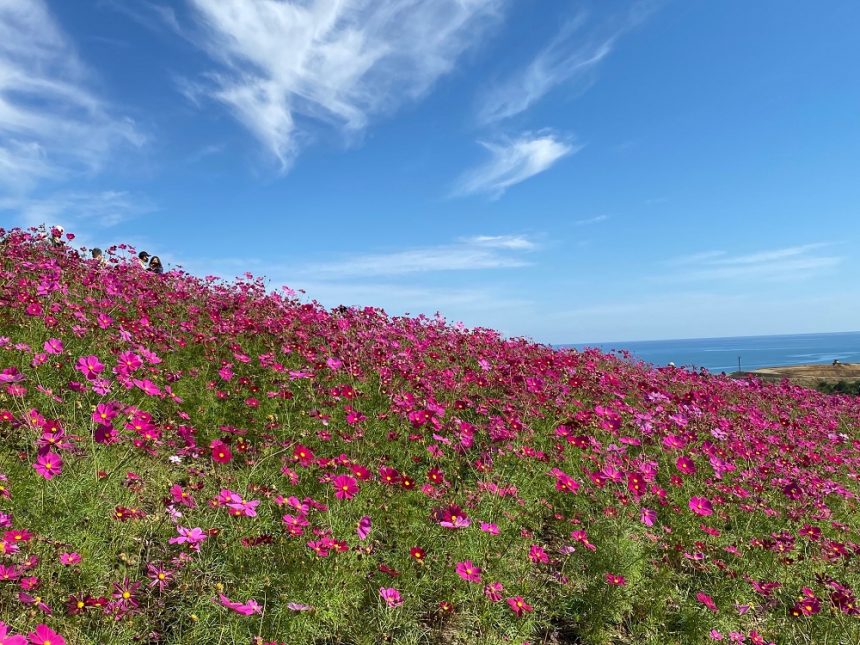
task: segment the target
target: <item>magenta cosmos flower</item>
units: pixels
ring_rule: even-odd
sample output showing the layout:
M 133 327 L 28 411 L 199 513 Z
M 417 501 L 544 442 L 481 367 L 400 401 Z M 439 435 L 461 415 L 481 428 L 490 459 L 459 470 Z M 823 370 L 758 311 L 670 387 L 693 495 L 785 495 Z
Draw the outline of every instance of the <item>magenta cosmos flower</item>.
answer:
M 711 502 L 707 497 L 692 497 L 689 502 L 689 509 L 698 515 L 705 516 L 709 516 L 713 514 L 713 510 Z
M 520 617 L 525 613 L 533 611 L 533 607 L 526 602 L 522 596 L 515 596 L 507 599 L 507 603 L 516 616 Z
M 718 609 L 712 597 L 708 595 L 703 592 L 698 592 L 696 595 L 696 599 L 706 607 L 713 612 L 717 612 Z
M 71 566 L 76 564 L 81 561 L 81 556 L 75 552 L 69 553 L 61 553 L 59 557 L 60 563 L 65 566 Z
M 649 527 L 653 526 L 656 520 L 657 516 L 655 511 L 647 508 L 642 508 L 640 516 L 640 521 L 644 524 Z
M 29 642 L 33 645 L 65 645 L 66 641 L 63 637 L 55 632 L 47 626 L 43 624 L 39 624 L 34 631 L 28 634 Z
M 27 641 L 24 636 L 8 634 L 8 626 L 0 620 L 0 645 L 27 645 Z
M 233 601 L 223 594 L 219 594 L 220 604 L 242 615 L 249 616 L 258 613 L 262 613 L 262 607 L 253 598 L 244 603 Z
M 502 583 L 495 581 L 484 586 L 484 594 L 491 602 L 499 602 L 502 598 L 502 594 L 504 590 Z
M 170 538 L 168 542 L 171 544 L 182 544 L 187 543 L 195 550 L 199 549 L 199 544 L 203 542 L 209 536 L 201 528 L 197 527 L 190 529 L 183 527 L 177 526 L 178 537 Z
M 98 357 L 94 355 L 80 357 L 76 364 L 76 369 L 82 373 L 88 380 L 93 380 L 104 370 L 104 366 L 100 361 Z
M 56 453 L 49 452 L 45 454 L 38 456 L 36 461 L 33 466 L 37 473 L 48 480 L 60 474 L 62 470 L 62 460 Z
M 46 353 L 55 355 L 63 353 L 63 344 L 61 340 L 56 338 L 51 338 L 44 342 L 43 348 Z
M 372 522 L 370 516 L 363 516 L 359 521 L 357 527 L 357 534 L 360 540 L 365 540 L 369 536 L 372 526 Z
M 214 462 L 223 464 L 232 461 L 233 456 L 231 451 L 227 444 L 217 439 L 210 443 L 211 456 Z
M 351 499 L 358 493 L 359 488 L 355 479 L 347 475 L 338 475 L 333 479 L 332 484 L 335 490 L 335 496 L 339 499 Z
M 461 562 L 458 562 L 455 569 L 460 578 L 468 582 L 477 583 L 481 583 L 481 569 L 472 562 L 470 561 L 465 561 Z
M 379 596 L 384 600 L 389 608 L 394 608 L 403 604 L 399 591 L 394 588 L 379 588 Z
M 467 528 L 471 523 L 466 513 L 461 508 L 456 505 L 451 505 L 436 513 L 440 526 L 448 528 Z

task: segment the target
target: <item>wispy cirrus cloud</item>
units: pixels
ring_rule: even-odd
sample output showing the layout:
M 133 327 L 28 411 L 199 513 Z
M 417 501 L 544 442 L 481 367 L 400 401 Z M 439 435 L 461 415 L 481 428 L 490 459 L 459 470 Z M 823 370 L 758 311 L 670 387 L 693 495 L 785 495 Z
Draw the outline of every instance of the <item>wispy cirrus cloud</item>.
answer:
M 741 254 L 732 254 L 722 250 L 713 250 L 671 258 L 664 263 L 673 268 L 672 275 L 657 279 L 676 281 L 719 280 L 732 280 L 736 279 L 770 281 L 796 280 L 809 277 L 834 268 L 842 262 L 844 258 L 827 251 L 835 245 L 831 243 L 812 243 Z
M 585 226 L 600 223 L 608 220 L 610 216 L 603 214 L 594 217 L 576 220 L 574 224 L 578 226 Z
M 557 34 L 525 65 L 483 91 L 480 96 L 477 118 L 484 125 L 507 119 L 525 111 L 534 105 L 553 89 L 563 84 L 574 85 L 579 83 L 584 90 L 593 82 L 596 69 L 612 52 L 623 35 L 642 22 L 653 10 L 654 2 L 636 2 L 625 15 L 601 25 L 589 25 L 588 15 L 583 11 L 564 24 Z
M 578 151 L 582 147 L 563 139 L 552 133 L 536 134 L 526 133 L 517 138 L 506 138 L 491 142 L 479 142 L 491 153 L 491 158 L 483 164 L 463 174 L 456 185 L 452 195 L 459 196 L 474 194 L 488 194 L 495 199 L 501 197 L 507 189 L 531 177 L 547 170 L 563 157 Z
M 505 0 L 312 0 L 285 2 L 246 0 L 189 0 L 202 35 L 197 39 L 218 65 L 204 81 L 185 86 L 186 92 L 202 94 L 224 104 L 279 162 L 286 171 L 317 125 L 331 126 L 353 137 L 365 129 L 372 118 L 393 111 L 404 102 L 420 98 L 442 76 L 450 72 L 463 52 L 478 40 Z
M 117 114 L 92 88 L 90 72 L 78 57 L 74 47 L 58 25 L 42 0 L 0 0 L 0 184 L 22 195 L 44 180 L 59 180 L 99 171 L 119 147 L 143 145 L 144 138 L 132 120 Z
M 43 223 L 61 224 L 69 230 L 79 231 L 92 225 L 102 228 L 111 227 L 135 217 L 155 210 L 154 206 L 145 196 L 133 194 L 126 191 L 105 191 L 79 192 L 58 192 L 46 196 L 32 197 L 12 197 L 0 198 L 0 212 L 7 212 L 16 216 L 24 226 L 35 226 Z
M 522 267 L 531 264 L 524 255 L 539 248 L 535 241 L 525 236 L 517 235 L 501 235 L 497 236 L 478 236 L 463 238 L 454 243 L 442 245 L 423 247 L 387 253 L 361 254 L 325 263 L 313 264 L 304 268 L 300 273 L 320 278 L 338 278 L 356 276 L 389 276 L 420 273 L 456 271 L 468 271 Z

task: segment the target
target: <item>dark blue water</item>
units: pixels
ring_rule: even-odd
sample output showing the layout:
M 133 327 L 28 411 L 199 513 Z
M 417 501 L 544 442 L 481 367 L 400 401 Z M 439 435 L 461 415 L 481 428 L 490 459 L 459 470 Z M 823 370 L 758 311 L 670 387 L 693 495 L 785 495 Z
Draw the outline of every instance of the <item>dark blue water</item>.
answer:
M 660 366 L 673 362 L 679 367 L 705 368 L 713 372 L 730 372 L 738 370 L 738 356 L 743 370 L 800 364 L 831 363 L 834 359 L 844 363 L 860 362 L 860 332 L 738 337 L 580 344 L 566 345 L 580 349 L 588 347 L 597 347 L 605 351 L 627 349 L 638 359 Z

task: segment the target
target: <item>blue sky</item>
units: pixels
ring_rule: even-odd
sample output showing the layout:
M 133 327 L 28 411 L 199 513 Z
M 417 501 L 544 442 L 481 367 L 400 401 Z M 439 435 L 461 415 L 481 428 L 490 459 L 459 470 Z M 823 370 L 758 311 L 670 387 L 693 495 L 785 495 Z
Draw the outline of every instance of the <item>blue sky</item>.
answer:
M 0 225 L 61 224 L 87 246 L 128 241 L 194 273 L 231 277 L 249 270 L 333 306 L 341 303 L 382 306 L 392 313 L 443 313 L 448 319 L 554 343 L 835 331 L 859 327 L 860 79 L 859 3 L 852 0 L 587 2 L 479 0 L 163 0 L 0 0 Z

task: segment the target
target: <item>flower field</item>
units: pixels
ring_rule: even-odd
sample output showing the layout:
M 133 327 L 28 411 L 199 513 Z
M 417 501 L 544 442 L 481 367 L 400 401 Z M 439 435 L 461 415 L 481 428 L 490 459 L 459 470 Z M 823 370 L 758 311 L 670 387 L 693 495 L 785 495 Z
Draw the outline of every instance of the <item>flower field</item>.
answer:
M 0 241 L 0 644 L 234 643 L 238 644 L 515 643 L 756 643 L 860 644 L 860 474 L 860 398 L 637 364 L 595 351 L 565 351 L 427 317 L 392 317 L 374 308 L 327 309 L 249 277 L 230 284 L 173 271 L 160 276 L 140 270 L 126 247 L 113 248 L 106 267 L 13 229 Z

